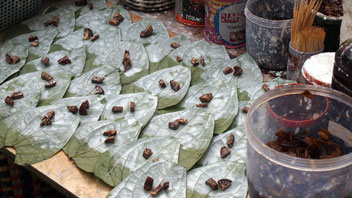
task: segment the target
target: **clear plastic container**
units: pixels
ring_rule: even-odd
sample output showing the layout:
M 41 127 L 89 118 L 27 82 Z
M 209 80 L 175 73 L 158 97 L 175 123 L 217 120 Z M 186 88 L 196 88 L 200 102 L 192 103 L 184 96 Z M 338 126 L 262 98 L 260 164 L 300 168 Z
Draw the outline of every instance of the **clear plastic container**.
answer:
M 257 99 L 252 105 L 246 119 L 247 147 L 247 174 L 249 186 L 249 193 L 251 198 L 263 197 L 306 198 L 320 197 L 327 198 L 342 198 L 352 196 L 352 98 L 340 92 L 328 88 L 308 85 L 293 85 L 274 89 L 266 93 Z M 310 134 L 314 135 L 323 128 L 328 129 L 332 138 L 342 144 L 344 140 L 345 147 L 343 151 L 345 154 L 339 157 L 328 159 L 306 159 L 294 157 L 274 150 L 266 145 L 269 141 L 276 141 L 275 134 L 279 128 L 294 134 L 309 130 Z M 302 94 L 307 89 L 313 96 L 310 103 L 308 99 L 304 102 L 297 102 L 297 100 Z
M 246 42 L 247 50 L 249 53 L 256 61 L 261 68 L 272 70 L 286 70 L 288 55 L 290 36 L 291 38 L 291 23 L 293 16 L 294 0 L 248 0 L 245 10 L 246 22 Z

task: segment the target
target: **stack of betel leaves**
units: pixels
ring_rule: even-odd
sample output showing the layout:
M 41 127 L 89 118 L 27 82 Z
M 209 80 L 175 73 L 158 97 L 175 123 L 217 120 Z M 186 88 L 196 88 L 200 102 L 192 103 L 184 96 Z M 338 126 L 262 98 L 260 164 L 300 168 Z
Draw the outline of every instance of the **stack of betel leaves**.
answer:
M 144 19 L 132 24 L 130 14 L 119 5 L 107 8 L 105 0 L 97 0 L 92 2 L 78 1 L 64 4 L 57 8 L 48 9 L 45 13 L 25 21 L 6 32 L 6 41 L 0 47 L 0 147 L 11 146 L 16 149 L 15 163 L 22 165 L 37 163 L 52 157 L 56 153 L 62 150 L 83 170 L 93 173 L 108 184 L 115 187 L 108 197 L 147 197 L 151 196 L 168 197 L 245 197 L 247 193 L 246 164 L 246 137 L 244 131 L 245 115 L 253 100 L 265 92 L 263 86 L 268 89 L 287 82 L 281 78 L 263 84 L 261 71 L 255 62 L 247 53 L 235 59 L 230 59 L 224 47 L 203 40 L 191 42 L 181 34 L 171 38 L 161 21 Z

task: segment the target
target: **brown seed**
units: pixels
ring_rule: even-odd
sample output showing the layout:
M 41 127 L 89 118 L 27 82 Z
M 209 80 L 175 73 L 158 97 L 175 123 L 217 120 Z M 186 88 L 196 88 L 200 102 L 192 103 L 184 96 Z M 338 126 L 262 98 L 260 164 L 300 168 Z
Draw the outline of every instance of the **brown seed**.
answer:
M 181 62 L 182 60 L 182 58 L 178 56 L 176 56 L 176 60 L 177 62 Z
M 123 112 L 123 107 L 121 106 L 113 106 L 112 108 L 112 112 L 115 113 Z
M 223 189 L 223 191 L 227 189 L 231 185 L 232 181 L 228 179 L 221 179 L 219 181 L 218 179 L 218 184 L 220 187 L 222 191 Z
M 42 72 L 41 74 L 41 78 L 44 80 L 49 81 L 53 80 L 53 77 L 47 73 L 46 72 Z
M 237 66 L 234 66 L 234 74 L 232 75 L 237 76 L 238 76 L 242 74 L 243 71 L 241 67 Z
M 234 143 L 234 140 L 235 138 L 233 134 L 229 134 L 231 135 L 227 138 L 227 145 L 229 148 L 233 148 L 232 147 Z
M 227 66 L 223 71 L 223 72 L 225 75 L 229 74 L 233 72 L 233 69 L 229 66 Z
M 113 26 L 118 26 L 120 23 L 120 21 L 114 18 L 112 18 L 109 20 L 109 24 Z
M 40 126 L 47 126 L 52 125 L 52 123 L 50 119 L 44 119 L 40 124 Z
M 71 61 L 67 55 L 63 57 L 58 60 L 58 63 L 62 65 L 71 64 Z
M 58 16 L 54 16 L 51 21 L 51 25 L 52 25 L 57 27 L 59 22 L 59 17 Z
M 192 57 L 191 60 L 192 65 L 194 66 L 198 66 L 199 64 L 198 60 L 196 58 Z
M 12 63 L 15 64 L 19 63 L 20 62 L 20 58 L 17 56 L 13 56 L 12 59 Z
M 103 77 L 97 76 L 93 76 L 92 81 L 92 83 L 100 84 L 103 83 L 104 79 Z
M 83 35 L 83 40 L 87 40 L 91 38 L 92 36 L 93 38 L 93 31 L 89 28 L 84 28 Z
M 72 106 L 67 106 L 68 111 L 69 111 L 74 114 L 77 114 L 78 112 L 78 107 L 74 105 Z
M 164 190 L 167 190 L 169 187 L 169 181 L 165 181 L 167 182 L 164 182 L 163 187 Z
M 14 102 L 12 98 L 9 96 L 8 95 L 5 99 L 5 103 L 9 105 L 10 106 L 14 106 Z
M 140 36 L 141 38 L 145 38 L 151 36 L 153 32 L 153 29 L 151 25 L 148 25 L 145 29 L 140 32 Z
M 92 10 L 93 9 L 93 5 L 90 1 L 88 4 L 89 9 Z
M 97 38 L 98 40 L 100 36 L 98 35 L 100 34 L 97 34 L 90 38 L 90 41 L 93 42 L 97 40 Z
M 54 111 L 50 111 L 46 113 L 41 119 L 42 120 L 49 119 L 49 120 L 53 119 L 54 115 L 55 117 L 55 112 Z
M 181 46 L 179 43 L 173 42 L 170 44 L 170 47 L 174 48 L 175 49 L 176 49 Z
M 178 120 L 174 120 L 176 121 L 170 122 L 168 123 L 168 127 L 173 130 L 177 130 L 178 127 L 180 123 Z
M 143 157 L 146 159 L 148 159 L 153 153 L 151 149 L 147 148 L 145 148 L 143 152 Z
M 96 85 L 94 89 L 94 94 L 100 94 L 98 95 L 104 94 L 104 89 L 101 87 L 97 85 Z
M 185 124 L 183 125 L 188 124 L 188 120 L 186 119 L 181 118 L 176 120 L 181 124 Z
M 213 190 L 217 190 L 218 189 L 218 185 L 216 181 L 212 178 L 210 178 L 204 183 L 207 185 Z
M 135 104 L 132 100 L 130 103 L 130 112 L 134 112 L 135 110 Z
M 200 58 L 200 62 L 202 66 L 205 66 L 205 61 L 202 55 Z
M 10 95 L 11 99 L 15 99 L 13 100 L 23 98 L 24 96 L 22 92 L 14 92 Z
M 158 193 L 163 189 L 163 185 L 159 184 L 158 186 L 153 189 L 150 193 L 152 196 L 157 196 Z
M 82 115 L 88 115 L 87 110 L 88 108 L 89 110 L 89 103 L 87 99 L 85 102 L 81 103 L 81 104 L 79 108 L 79 114 Z
M 32 42 L 39 39 L 38 38 L 36 35 L 32 34 L 30 34 L 28 40 L 30 42 Z
M 249 107 L 242 107 L 242 112 L 244 113 L 248 113 L 249 109 Z
M 45 28 L 46 27 L 52 24 L 52 20 L 50 19 L 48 20 L 45 22 L 44 23 Z
M 116 130 L 110 129 L 111 130 L 104 131 L 103 134 L 105 136 L 110 136 L 108 137 L 112 136 L 116 136 L 117 132 Z
M 173 80 L 170 81 L 171 89 L 173 89 L 176 93 L 180 88 L 180 84 Z
M 205 94 L 199 97 L 200 101 L 203 102 L 208 103 L 212 100 L 213 96 L 212 93 L 208 93 L 206 94 Z
M 203 108 L 208 107 L 208 104 L 204 103 L 203 103 L 196 104 L 196 107 L 200 107 Z
M 124 17 L 119 13 L 115 13 L 113 16 L 114 19 L 116 19 L 121 23 L 124 19 Z
M 75 0 L 75 5 L 78 6 L 83 6 L 87 5 L 88 1 L 87 3 L 87 0 Z
M 267 84 L 263 84 L 262 87 L 266 92 L 270 90 L 270 89 Z
M 156 158 L 151 161 L 156 162 L 160 160 Z
M 115 136 L 109 136 L 111 137 L 107 137 L 104 142 L 105 143 L 114 143 L 115 141 Z
M 44 57 L 41 61 L 44 66 L 47 67 L 49 66 L 49 58 L 48 57 Z
M 228 148 L 224 146 L 224 147 L 221 148 L 220 153 L 222 158 L 224 158 L 228 156 L 231 152 Z
M 159 82 L 160 87 L 165 88 L 167 86 L 163 79 L 160 79 Z
M 126 72 L 132 67 L 132 63 L 130 59 L 130 52 L 127 50 L 125 50 L 123 59 L 123 63 L 125 71 Z
M 152 190 L 153 187 L 153 183 L 154 179 L 148 176 L 145 181 L 144 184 L 144 189 L 148 191 Z
M 86 109 L 89 109 L 90 105 L 89 107 L 89 101 L 87 100 L 83 102 L 82 101 L 81 107 L 82 105 L 85 106 Z
M 46 85 L 45 83 L 45 88 L 51 88 L 56 86 L 56 81 L 52 80 L 53 81 L 49 81 Z
M 12 57 L 7 53 L 5 56 L 6 61 L 8 64 L 12 64 L 13 62 Z
M 34 40 L 36 41 L 31 42 L 31 45 L 34 47 L 38 47 L 39 45 L 39 40 Z

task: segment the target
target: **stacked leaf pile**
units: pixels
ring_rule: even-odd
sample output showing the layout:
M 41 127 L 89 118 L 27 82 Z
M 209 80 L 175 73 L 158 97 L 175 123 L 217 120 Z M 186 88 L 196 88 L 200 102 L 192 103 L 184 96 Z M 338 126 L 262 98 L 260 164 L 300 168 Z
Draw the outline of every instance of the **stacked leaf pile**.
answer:
M 120 6 L 107 7 L 105 1 L 97 0 L 83 6 L 68 3 L 23 22 L 11 30 L 11 35 L 0 47 L 0 147 L 13 146 L 16 150 L 16 163 L 22 165 L 35 163 L 48 159 L 61 150 L 74 160 L 78 167 L 97 176 L 110 185 L 115 187 L 108 197 L 148 197 L 152 195 L 162 197 L 245 197 L 247 192 L 246 167 L 246 138 L 243 127 L 246 107 L 249 107 L 252 101 L 264 92 L 261 72 L 254 60 L 247 53 L 231 61 L 224 47 L 203 41 L 191 42 L 185 37 L 181 35 L 170 38 L 166 29 L 160 21 L 145 19 L 132 24 L 129 13 Z M 276 79 L 266 84 L 271 88 L 286 82 L 280 79 Z

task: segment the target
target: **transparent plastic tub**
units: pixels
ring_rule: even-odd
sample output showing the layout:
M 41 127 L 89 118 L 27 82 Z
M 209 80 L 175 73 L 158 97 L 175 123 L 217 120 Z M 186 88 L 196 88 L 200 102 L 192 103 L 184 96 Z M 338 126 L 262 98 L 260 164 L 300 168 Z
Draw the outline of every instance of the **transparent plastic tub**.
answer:
M 247 147 L 247 174 L 249 186 L 249 193 L 251 198 L 263 197 L 306 198 L 313 198 L 317 197 L 336 198 L 352 197 L 352 98 L 340 92 L 328 88 L 308 85 L 293 85 L 274 89 L 259 97 L 252 105 L 246 119 Z M 306 159 L 294 157 L 274 150 L 266 145 L 269 141 L 276 141 L 275 133 L 280 129 L 296 134 L 309 130 L 311 135 L 318 136 L 316 133 L 324 128 L 330 131 L 331 137 L 340 144 L 344 143 L 343 152 L 345 154 L 339 157 L 328 159 Z M 302 93 L 307 90 L 314 95 L 309 103 L 308 98 L 304 103 L 297 102 Z

